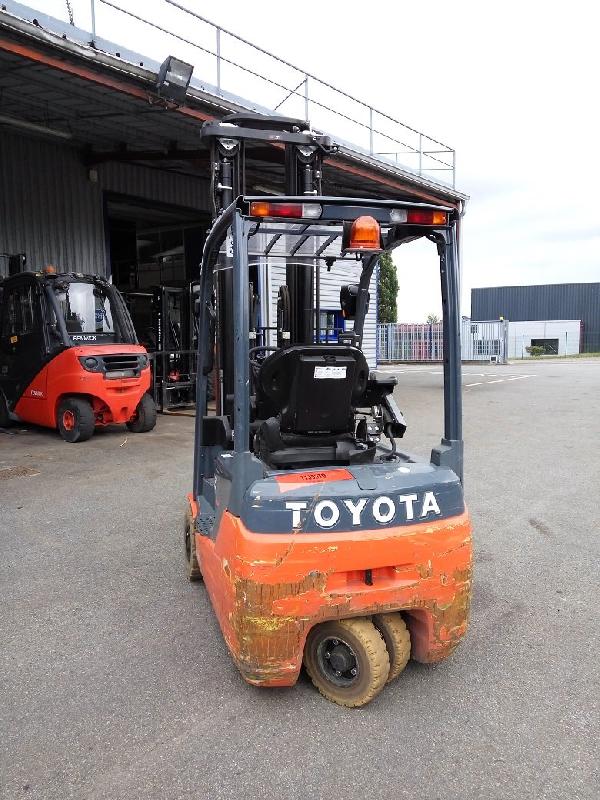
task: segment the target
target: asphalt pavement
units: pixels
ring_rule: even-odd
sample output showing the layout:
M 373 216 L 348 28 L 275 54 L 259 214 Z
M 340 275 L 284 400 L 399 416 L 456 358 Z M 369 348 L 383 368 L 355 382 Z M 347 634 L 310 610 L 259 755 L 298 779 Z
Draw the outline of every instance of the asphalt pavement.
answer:
M 154 433 L 134 435 L 116 427 L 99 432 L 88 444 L 68 445 L 53 432 L 19 427 L 0 436 L 0 799 L 13 800 L 226 798 L 300 800 L 379 798 L 597 799 L 600 794 L 598 764 L 600 676 L 599 640 L 600 470 L 600 359 L 463 368 L 467 497 L 474 524 L 476 557 L 471 627 L 465 640 L 450 660 L 431 667 L 410 663 L 403 675 L 364 709 L 346 710 L 323 700 L 304 675 L 292 689 L 259 689 L 244 684 L 230 659 L 204 587 L 185 580 L 181 531 L 184 499 L 191 482 L 193 419 L 161 416 Z M 399 366 L 397 399 L 409 422 L 405 449 L 426 455 L 439 438 L 442 418 L 440 369 Z

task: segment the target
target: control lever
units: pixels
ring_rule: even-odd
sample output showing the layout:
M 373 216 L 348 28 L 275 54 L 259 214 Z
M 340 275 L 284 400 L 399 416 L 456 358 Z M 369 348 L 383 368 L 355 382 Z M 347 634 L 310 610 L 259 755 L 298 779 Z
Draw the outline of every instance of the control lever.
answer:
M 407 427 L 405 419 L 394 399 L 392 395 L 387 395 L 381 399 L 381 407 L 383 426 L 384 431 L 390 440 L 403 437 Z

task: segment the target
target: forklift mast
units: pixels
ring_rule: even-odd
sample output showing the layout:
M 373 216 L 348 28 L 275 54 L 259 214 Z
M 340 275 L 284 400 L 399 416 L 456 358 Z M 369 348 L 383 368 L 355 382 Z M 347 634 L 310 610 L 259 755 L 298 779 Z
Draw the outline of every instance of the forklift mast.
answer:
M 323 158 L 337 149 L 328 136 L 312 132 L 308 122 L 292 118 L 251 113 L 235 113 L 216 122 L 205 122 L 201 131 L 201 137 L 210 143 L 212 168 L 212 187 L 214 219 L 238 197 L 246 193 L 246 152 L 248 144 L 270 146 L 283 149 L 285 173 L 284 194 L 290 196 L 316 196 L 321 194 Z M 286 282 L 287 290 L 284 294 L 288 307 L 283 310 L 289 329 L 289 339 L 285 344 L 309 344 L 313 342 L 314 317 L 314 265 L 286 265 Z M 223 398 L 232 397 L 234 388 L 233 345 L 233 323 L 227 318 L 232 312 L 233 284 L 231 270 L 220 271 L 217 286 L 216 313 L 219 327 L 224 333 L 218 358 L 223 370 Z M 220 408 L 218 413 L 225 413 L 225 408 Z M 251 287 L 250 292 L 254 293 L 257 287 Z

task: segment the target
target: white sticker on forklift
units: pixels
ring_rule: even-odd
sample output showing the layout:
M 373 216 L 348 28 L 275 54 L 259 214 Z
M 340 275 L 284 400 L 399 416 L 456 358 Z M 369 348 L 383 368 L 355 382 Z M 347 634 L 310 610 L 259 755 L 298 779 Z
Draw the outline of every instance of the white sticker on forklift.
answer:
M 315 366 L 314 371 L 314 379 L 345 379 L 347 367 L 329 366 Z

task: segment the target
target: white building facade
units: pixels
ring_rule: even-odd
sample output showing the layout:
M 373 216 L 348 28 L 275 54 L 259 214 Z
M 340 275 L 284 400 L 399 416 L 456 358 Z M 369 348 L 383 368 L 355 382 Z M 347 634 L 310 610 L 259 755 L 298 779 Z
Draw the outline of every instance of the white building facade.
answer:
M 546 321 L 526 321 L 508 322 L 508 359 L 515 359 L 529 358 L 531 355 L 527 348 L 536 347 L 543 347 L 546 355 L 557 355 L 564 356 L 577 354 L 581 351 L 582 329 L 582 324 L 580 320 L 550 320 Z

